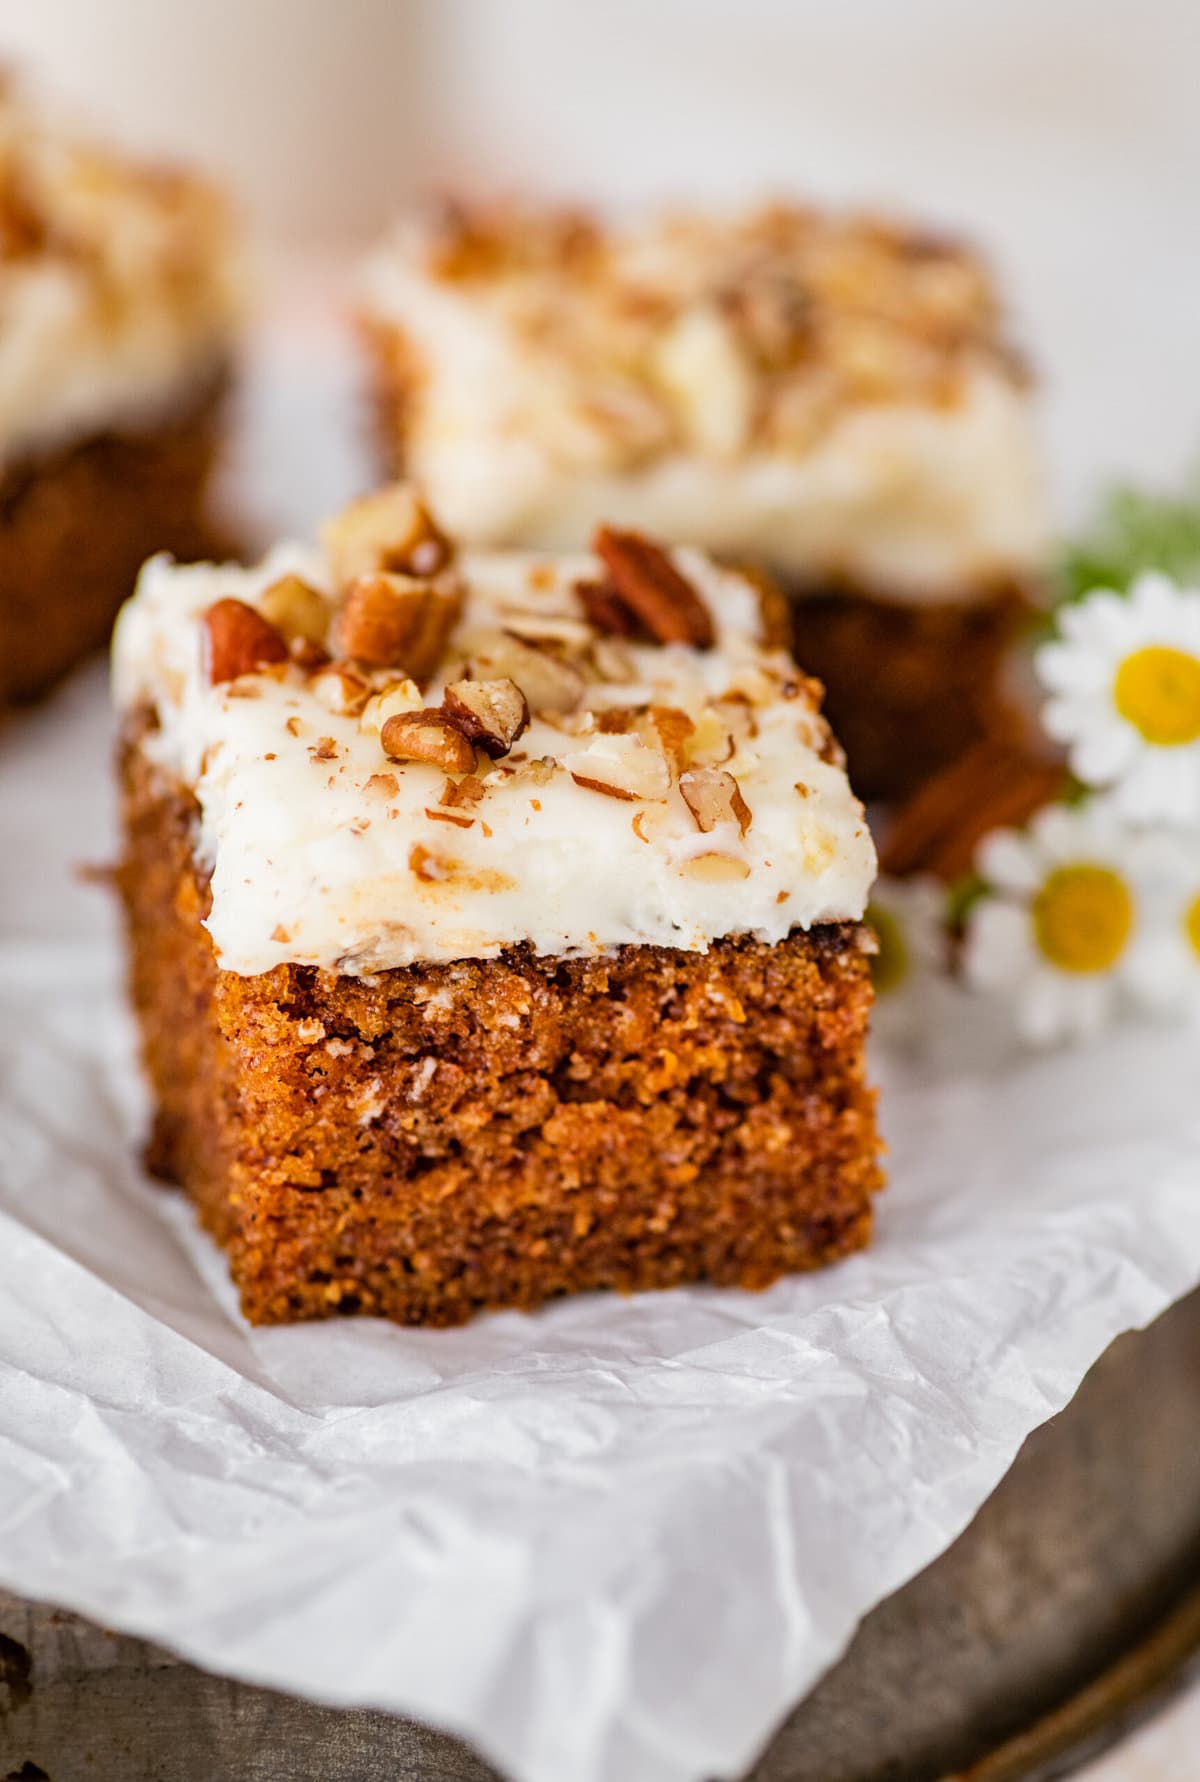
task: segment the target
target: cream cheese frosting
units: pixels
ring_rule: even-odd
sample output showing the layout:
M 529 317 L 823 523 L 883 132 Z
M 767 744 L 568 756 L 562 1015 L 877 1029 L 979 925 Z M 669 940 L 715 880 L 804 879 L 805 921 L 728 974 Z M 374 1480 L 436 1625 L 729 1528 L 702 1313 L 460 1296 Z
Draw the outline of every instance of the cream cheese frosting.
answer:
M 230 219 L 219 196 L 200 180 L 120 158 L 82 139 L 57 118 L 35 110 L 12 84 L 0 87 L 0 469 L 15 460 L 116 428 L 153 425 L 214 376 L 227 359 L 242 306 L 243 271 Z
M 364 273 L 363 309 L 399 389 L 404 464 L 454 531 L 473 541 L 569 550 L 584 542 L 597 513 L 717 552 L 757 556 L 801 583 L 849 582 L 879 597 L 917 603 L 982 598 L 1044 560 L 1048 522 L 1024 379 L 1001 335 L 990 285 L 966 250 L 872 222 L 782 209 L 738 219 L 669 219 L 581 235 L 547 217 L 460 218 L 457 249 L 429 224 L 408 221 L 373 256 Z
M 290 662 L 212 686 L 203 648 L 204 612 L 230 597 L 254 607 L 287 575 L 332 596 L 330 565 L 321 554 L 287 545 L 253 569 L 151 560 L 118 623 L 114 647 L 114 698 L 125 715 L 154 714 L 139 744 L 165 776 L 195 793 L 195 855 L 212 877 L 209 928 L 221 967 L 245 975 L 293 962 L 359 975 L 420 962 L 490 957 L 518 942 L 555 957 L 648 943 L 703 952 L 716 938 L 744 934 L 775 943 L 793 928 L 861 918 L 876 867 L 871 837 L 816 702 L 817 694 L 785 653 L 765 646 L 757 589 L 688 549 L 669 558 L 708 607 L 715 635 L 713 648 L 599 637 L 587 623 L 576 586 L 604 573 L 593 558 L 511 553 L 465 554 L 453 571 L 463 608 L 439 668 L 421 688 L 395 677 L 355 715 L 328 708 L 328 672 Z M 482 642 L 497 635 L 531 640 L 581 676 L 583 695 L 570 714 L 535 712 L 511 753 L 458 781 L 430 763 L 387 758 L 378 729 L 381 713 L 435 707 Z M 688 798 L 688 750 L 704 746 L 741 797 L 702 829 Z M 691 736 L 672 766 L 646 742 L 647 711 L 682 713 Z

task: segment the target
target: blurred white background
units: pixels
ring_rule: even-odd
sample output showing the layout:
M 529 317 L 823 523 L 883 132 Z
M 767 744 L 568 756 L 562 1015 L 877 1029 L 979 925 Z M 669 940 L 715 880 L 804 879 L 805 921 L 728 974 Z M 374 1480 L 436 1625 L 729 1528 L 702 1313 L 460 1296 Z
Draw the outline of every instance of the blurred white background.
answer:
M 1200 170 L 1200 5 L 1186 0 L 674 0 L 172 0 L 0 0 L 0 48 L 128 141 L 209 163 L 240 192 L 261 239 L 317 257 L 360 247 L 404 200 L 431 186 L 533 187 L 613 200 L 791 191 L 897 204 L 980 237 L 1003 268 L 1022 332 L 1045 378 L 1045 438 L 1060 502 L 1072 513 L 1098 479 L 1122 471 L 1170 481 L 1195 461 L 1200 439 L 1200 252 L 1195 191 Z

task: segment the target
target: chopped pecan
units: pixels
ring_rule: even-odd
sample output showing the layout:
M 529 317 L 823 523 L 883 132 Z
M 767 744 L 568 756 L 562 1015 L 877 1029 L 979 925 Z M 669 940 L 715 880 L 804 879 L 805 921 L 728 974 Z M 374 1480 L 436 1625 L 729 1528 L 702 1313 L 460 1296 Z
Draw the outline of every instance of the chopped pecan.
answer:
M 719 768 L 708 767 L 690 770 L 682 774 L 679 781 L 680 792 L 701 832 L 709 834 L 718 824 L 736 822 L 743 837 L 751 825 L 752 814 L 733 775 Z
M 481 681 L 512 680 L 523 693 L 531 711 L 545 715 L 561 715 L 575 710 L 582 698 L 585 682 L 579 669 L 544 649 L 504 631 L 493 631 L 476 636 L 466 673 L 468 678 Z
M 630 801 L 662 801 L 668 797 L 671 787 L 670 769 L 664 755 L 656 749 L 648 747 L 637 737 L 610 734 L 597 738 L 586 748 L 575 751 L 564 757 L 563 764 L 575 782 L 585 788 Z
M 506 755 L 528 726 L 530 713 L 525 695 L 513 680 L 506 678 L 486 681 L 461 680 L 447 684 L 443 699 L 443 710 L 465 737 L 495 760 Z
M 716 638 L 711 615 L 700 596 L 660 547 L 639 534 L 601 526 L 596 533 L 593 547 L 605 565 L 618 596 L 659 643 L 685 643 L 701 649 L 712 648 Z
M 277 628 L 253 607 L 235 598 L 228 597 L 219 600 L 209 607 L 202 616 L 204 659 L 210 684 L 216 685 L 288 660 L 288 646 Z
M 460 730 L 439 710 L 397 713 L 387 719 L 381 731 L 381 746 L 392 760 L 428 763 L 447 773 L 468 774 L 475 765 L 475 750 Z
M 321 669 L 310 678 L 309 685 L 314 695 L 327 710 L 339 716 L 357 716 L 363 711 L 370 693 L 369 685 L 360 676 L 345 668 L 329 665 Z
M 575 583 L 574 590 L 590 624 L 598 631 L 607 635 L 631 638 L 638 636 L 640 627 L 636 616 L 610 583 L 598 580 L 582 580 Z
M 635 665 L 624 642 L 610 636 L 605 635 L 596 637 L 591 650 L 591 662 L 595 672 L 601 680 L 614 684 L 627 684 L 635 678 Z
M 689 764 L 698 767 L 716 767 L 729 760 L 735 751 L 735 739 L 728 724 L 722 721 L 722 714 L 714 707 L 702 712 L 695 723 L 686 748 L 686 757 Z
M 437 587 L 389 571 L 362 575 L 352 582 L 334 626 L 339 653 L 367 667 L 400 667 L 419 680 L 433 674 L 461 610 L 461 592 L 455 587 Z
M 450 779 L 445 782 L 439 802 L 444 805 L 455 807 L 466 805 L 471 807 L 486 795 L 486 787 L 483 781 L 473 775 L 469 775 L 456 782 Z
M 688 877 L 703 883 L 721 883 L 747 879 L 750 875 L 750 864 L 744 858 L 719 851 L 710 851 L 694 856 L 679 869 Z
M 596 730 L 602 734 L 634 734 L 647 746 L 665 756 L 674 774 L 678 774 L 685 762 L 687 743 L 694 730 L 692 720 L 679 708 L 656 705 L 643 706 L 614 706 L 595 710 L 592 715 Z
M 452 546 L 409 484 L 392 484 L 356 501 L 322 528 L 322 538 L 335 580 L 341 587 L 378 570 L 423 578 L 433 577 L 448 566 L 453 556 Z
M 652 704 L 646 714 L 648 728 L 670 763 L 675 774 L 679 773 L 685 761 L 687 746 L 695 727 L 690 717 L 679 708 Z
M 259 598 L 258 609 L 281 633 L 290 645 L 305 641 L 311 644 L 323 645 L 328 629 L 330 607 L 324 596 L 296 574 L 290 573 L 279 578 L 265 589 Z
M 360 716 L 360 727 L 365 730 L 381 731 L 388 718 L 398 713 L 419 711 L 424 707 L 420 691 L 415 681 L 402 677 L 390 681 L 369 697 Z

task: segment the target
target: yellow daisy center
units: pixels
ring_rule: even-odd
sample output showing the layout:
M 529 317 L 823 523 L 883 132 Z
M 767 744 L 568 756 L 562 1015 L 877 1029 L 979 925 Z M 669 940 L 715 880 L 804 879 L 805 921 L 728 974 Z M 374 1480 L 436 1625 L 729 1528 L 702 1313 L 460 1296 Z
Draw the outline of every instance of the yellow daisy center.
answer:
M 908 975 L 910 967 L 910 956 L 901 925 L 890 911 L 877 904 L 869 904 L 865 919 L 874 931 L 878 941 L 878 952 L 871 957 L 870 968 L 873 985 L 877 994 L 883 995 L 895 990 Z
M 1184 918 L 1184 929 L 1187 940 L 1195 954 L 1200 958 L 1200 895 L 1198 893 L 1187 907 Z
M 1116 710 L 1152 745 L 1164 747 L 1184 746 L 1200 740 L 1200 656 L 1170 646 L 1148 645 L 1130 654 L 1120 665 L 1113 685 Z
M 1032 915 L 1036 943 L 1045 958 L 1059 970 L 1081 974 L 1105 972 L 1114 966 L 1127 945 L 1134 923 L 1134 901 L 1128 886 L 1116 871 L 1102 866 L 1083 863 L 1063 866 L 1050 873 L 1033 900 Z

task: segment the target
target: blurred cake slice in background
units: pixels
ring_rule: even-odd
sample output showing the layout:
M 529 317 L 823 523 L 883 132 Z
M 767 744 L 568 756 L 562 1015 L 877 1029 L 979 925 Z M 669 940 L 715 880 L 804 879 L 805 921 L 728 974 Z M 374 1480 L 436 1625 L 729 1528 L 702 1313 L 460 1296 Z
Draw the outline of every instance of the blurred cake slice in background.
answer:
M 599 515 L 767 567 L 794 598 L 796 657 L 826 684 L 828 712 L 847 750 L 856 787 L 867 797 L 904 796 L 995 725 L 1004 651 L 1028 609 L 1045 553 L 1046 525 L 1025 368 L 1008 340 L 987 269 L 960 243 L 876 219 L 780 205 L 726 218 L 673 214 L 617 228 L 574 213 L 457 207 L 401 224 L 367 264 L 361 300 L 389 468 L 418 480 L 451 529 L 477 543 L 572 549 L 586 542 Z
M 164 549 L 184 558 L 211 554 L 215 540 L 205 510 L 206 488 L 217 450 L 240 307 L 240 260 L 230 217 L 220 194 L 190 175 L 125 159 L 78 137 L 70 125 L 37 107 L 9 76 L 0 85 L 0 707 L 35 698 L 108 638 L 113 619 L 146 556 Z

